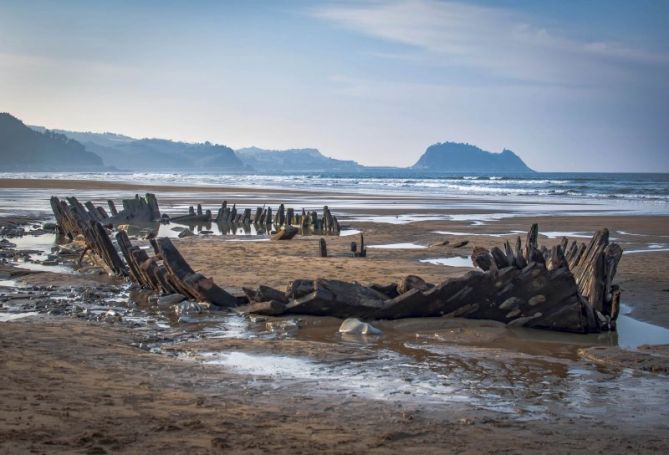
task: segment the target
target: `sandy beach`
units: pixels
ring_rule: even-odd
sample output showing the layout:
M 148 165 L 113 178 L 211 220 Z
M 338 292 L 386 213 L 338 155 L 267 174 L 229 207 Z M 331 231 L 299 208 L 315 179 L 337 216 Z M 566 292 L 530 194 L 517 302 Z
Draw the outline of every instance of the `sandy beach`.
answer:
M 341 321 L 333 318 L 247 317 L 213 313 L 189 323 L 177 323 L 173 309 L 157 309 L 144 302 L 118 303 L 115 294 L 130 302 L 123 280 L 99 274 L 71 274 L 22 269 L 7 260 L 0 270 L 3 279 L 21 281 L 23 288 L 2 287 L 3 308 L 37 308 L 33 316 L 0 323 L 0 415 L 0 453 L 179 453 L 260 452 L 295 453 L 473 452 L 486 453 L 664 452 L 669 451 L 666 400 L 669 384 L 666 374 L 667 354 L 663 348 L 618 347 L 624 334 L 567 335 L 528 329 L 513 330 L 494 322 L 439 318 L 373 322 L 385 333 L 379 339 L 344 339 L 336 333 Z M 329 258 L 319 258 L 319 236 L 299 236 L 288 242 L 263 241 L 259 238 L 199 234 L 173 241 L 191 265 L 231 291 L 262 284 L 284 289 L 292 279 L 321 277 L 386 285 L 412 273 L 435 284 L 471 270 L 468 260 L 474 246 L 494 247 L 525 233 L 532 222 L 540 225 L 540 243 L 550 246 L 566 237 L 583 241 L 604 226 L 625 251 L 616 276 L 632 318 L 669 329 L 669 251 L 669 217 L 617 215 L 585 216 L 511 216 L 482 223 L 456 219 L 399 220 L 404 214 L 467 214 L 472 212 L 443 204 L 439 210 L 391 208 L 398 196 L 347 194 L 274 189 L 202 187 L 196 193 L 211 193 L 210 204 L 224 197 L 242 207 L 292 200 L 296 209 L 309 200 L 373 199 L 384 207 L 366 205 L 346 209 L 341 221 L 350 236 L 326 236 Z M 148 191 L 167 194 L 159 199 L 171 215 L 183 213 L 182 198 L 170 199 L 169 193 L 194 193 L 194 188 L 109 182 L 1 179 L 0 188 L 47 190 L 62 197 L 94 189 L 115 200 Z M 369 250 L 366 258 L 351 257 L 350 241 L 360 242 L 360 231 Z M 26 223 L 30 218 L 5 218 L 1 224 Z M 401 200 L 411 204 L 421 199 L 415 195 Z M 148 247 L 148 241 L 137 237 L 136 244 Z M 383 223 L 366 217 L 382 216 Z M 208 227 L 192 226 L 195 233 Z

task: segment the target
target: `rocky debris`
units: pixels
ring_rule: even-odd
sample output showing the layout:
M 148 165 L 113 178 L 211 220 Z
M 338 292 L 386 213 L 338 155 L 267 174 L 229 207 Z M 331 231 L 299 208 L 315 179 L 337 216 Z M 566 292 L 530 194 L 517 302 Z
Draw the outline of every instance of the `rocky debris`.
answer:
M 344 320 L 339 329 L 340 334 L 341 333 L 353 335 L 381 335 L 382 331 L 376 328 L 368 323 L 362 322 L 355 318 L 349 318 Z

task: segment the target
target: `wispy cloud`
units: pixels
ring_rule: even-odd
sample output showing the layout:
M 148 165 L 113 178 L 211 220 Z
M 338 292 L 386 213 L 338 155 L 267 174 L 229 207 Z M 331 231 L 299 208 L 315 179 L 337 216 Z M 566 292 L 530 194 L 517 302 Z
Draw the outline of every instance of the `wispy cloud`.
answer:
M 638 66 L 652 66 L 669 67 L 669 54 L 629 47 L 623 44 L 603 41 L 585 42 L 572 39 L 565 32 L 550 30 L 534 24 L 531 17 L 509 10 L 461 3 L 430 0 L 388 0 L 371 2 L 361 5 L 334 4 L 311 10 L 314 16 L 358 32 L 426 52 L 446 65 L 466 66 L 483 70 L 499 77 L 544 83 L 565 84 L 593 84 L 601 82 L 603 76 L 612 80 L 624 79 L 629 71 Z

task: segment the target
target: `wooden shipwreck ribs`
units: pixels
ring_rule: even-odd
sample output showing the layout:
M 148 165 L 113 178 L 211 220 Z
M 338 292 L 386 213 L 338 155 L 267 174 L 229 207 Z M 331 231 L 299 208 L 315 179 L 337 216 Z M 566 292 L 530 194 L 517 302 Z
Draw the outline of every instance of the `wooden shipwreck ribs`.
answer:
M 323 206 L 322 217 L 315 211 L 308 212 L 303 209 L 301 214 L 296 214 L 293 208 L 287 208 L 281 203 L 274 215 L 271 206 L 256 207 L 255 212 L 249 208 L 238 210 L 234 203 L 231 207 L 225 200 L 213 218 L 211 210 L 204 210 L 199 203 L 196 207 L 189 207 L 189 213 L 184 215 L 171 217 L 170 221 L 178 223 L 209 223 L 213 221 L 220 225 L 223 232 L 227 232 L 236 227 L 250 228 L 251 225 L 255 226 L 257 233 L 269 231 L 272 226 L 277 230 L 277 240 L 286 240 L 291 238 L 299 232 L 298 226 L 304 232 L 328 235 L 338 235 L 342 229 L 336 217 L 331 212 L 328 206 Z
M 538 246 L 538 225 L 532 225 L 523 244 L 519 236 L 513 246 L 507 240 L 502 248 L 487 249 L 475 246 L 471 261 L 480 269 L 435 285 L 427 283 L 417 276 L 407 276 L 398 283 L 365 286 L 359 283 L 325 279 L 292 281 L 285 292 L 262 285 L 255 289 L 244 289 L 246 300 L 236 297 L 215 284 L 213 280 L 193 270 L 168 238 L 151 239 L 154 255 L 132 244 L 125 231 L 119 230 L 116 235 L 120 256 L 104 227 L 134 220 L 157 219 L 161 215 L 154 195 L 124 201 L 124 209 L 111 217 L 91 203 L 81 204 L 74 198 L 67 198 L 67 202 L 54 197 L 50 201 L 61 232 L 72 239 L 79 234 L 83 235 L 88 248 L 101 258 L 113 273 L 130 277 L 136 284 L 163 294 L 179 293 L 190 298 L 243 312 L 270 315 L 295 314 L 373 319 L 393 319 L 413 317 L 461 317 L 501 321 L 510 325 L 582 333 L 593 333 L 614 329 L 620 303 L 620 289 L 612 282 L 623 251 L 616 243 L 609 243 L 608 229 L 598 231 L 588 244 L 573 242 L 569 244 L 566 238 L 550 249 Z M 291 226 L 293 213 L 279 207 L 274 223 Z M 271 209 L 258 209 L 254 218 L 260 223 L 272 218 Z M 238 217 L 235 206 L 229 209 L 224 202 L 217 217 Z M 320 222 L 327 226 L 339 225 L 327 210 Z M 303 213 L 298 222 L 310 222 L 318 217 Z M 241 221 L 250 219 L 250 209 L 241 214 Z M 203 209 L 199 208 L 193 216 L 201 216 Z M 110 212 L 115 213 L 115 207 L 110 203 Z

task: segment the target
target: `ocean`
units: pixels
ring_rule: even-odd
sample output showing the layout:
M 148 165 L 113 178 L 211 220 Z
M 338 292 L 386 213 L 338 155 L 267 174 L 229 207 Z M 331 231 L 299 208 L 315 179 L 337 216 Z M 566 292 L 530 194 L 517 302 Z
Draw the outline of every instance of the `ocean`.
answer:
M 367 173 L 273 174 L 168 173 L 130 172 L 94 172 L 90 173 L 44 172 L 0 173 L 0 179 L 37 179 L 105 181 L 190 187 L 197 194 L 197 187 L 222 186 L 227 187 L 282 189 L 320 192 L 325 191 L 352 194 L 364 199 L 365 195 L 384 195 L 389 199 L 410 197 L 423 202 L 418 208 L 428 209 L 432 207 L 472 209 L 503 204 L 505 212 L 516 207 L 525 215 L 544 215 L 548 206 L 573 214 L 669 214 L 669 174 L 635 173 L 548 173 L 488 175 L 438 174 L 410 171 L 377 170 Z M 46 190 L 14 190 L 7 188 L 2 191 L 2 211 L 7 212 L 9 202 L 19 210 L 48 210 Z M 295 201 L 296 205 L 319 205 L 311 199 L 307 201 Z M 128 197 L 124 194 L 117 195 L 100 194 L 99 197 Z M 347 209 L 346 204 L 340 204 L 338 208 Z M 359 208 L 361 200 L 352 205 Z

